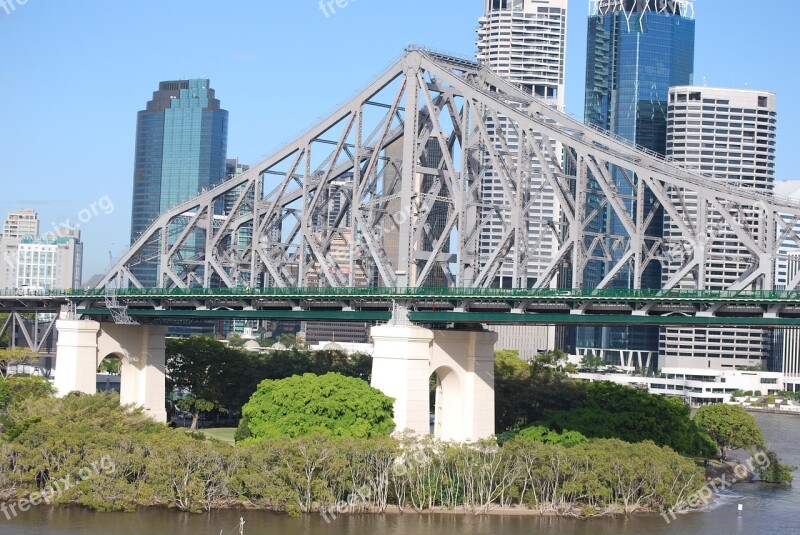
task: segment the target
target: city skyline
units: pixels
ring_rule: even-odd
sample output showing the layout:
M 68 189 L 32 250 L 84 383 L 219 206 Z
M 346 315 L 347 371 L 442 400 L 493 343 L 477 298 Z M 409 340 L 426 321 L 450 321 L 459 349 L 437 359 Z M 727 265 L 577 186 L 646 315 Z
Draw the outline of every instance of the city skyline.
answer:
M 147 5 L 117 6 L 112 10 L 97 2 L 53 6 L 30 2 L 9 15 L 0 12 L 0 43 L 7 52 L 0 70 L 0 98 L 15 105 L 2 107 L 0 119 L 6 127 L 0 133 L 0 176 L 7 187 L 0 209 L 5 212 L 30 207 L 40 212 L 44 231 L 57 222 L 73 220 L 96 199 L 108 194 L 119 209 L 82 226 L 87 250 L 85 277 L 107 268 L 109 249 L 117 257 L 127 246 L 133 160 L 130 148 L 135 128 L 134 113 L 141 108 L 142 94 L 150 93 L 155 82 L 197 73 L 212 79 L 231 113 L 229 153 L 239 155 L 244 163 L 255 161 L 309 125 L 367 81 L 409 43 L 419 43 L 474 57 L 476 21 L 483 9 L 483 2 L 438 5 L 412 2 L 392 16 L 397 20 L 383 34 L 380 44 L 357 29 L 386 15 L 382 5 L 354 3 L 328 19 L 319 12 L 316 2 L 269 6 L 246 2 L 228 8 L 187 14 L 177 6 L 163 6 L 157 19 L 147 16 Z M 800 178 L 800 156 L 789 149 L 798 135 L 790 125 L 800 119 L 800 106 L 789 97 L 794 75 L 780 68 L 778 54 L 765 54 L 763 50 L 796 48 L 797 37 L 775 13 L 754 12 L 742 17 L 747 2 L 729 2 L 731 8 L 703 19 L 706 3 L 697 2 L 698 34 L 695 84 L 774 90 L 779 98 L 780 127 L 776 180 Z M 582 107 L 587 0 L 570 0 L 567 45 L 566 103 L 569 111 L 579 114 Z M 255 19 L 281 18 L 289 23 L 266 36 L 236 31 L 236 38 L 198 44 L 188 52 L 187 39 L 199 27 L 248 28 Z M 318 45 L 281 46 L 298 26 L 307 29 L 322 42 L 338 43 L 327 57 L 320 55 Z M 730 38 L 720 47 L 721 36 L 747 32 L 751 23 L 779 25 L 762 39 L 761 46 L 751 49 L 743 39 Z M 140 39 L 136 30 L 146 22 L 162 35 L 156 43 Z M 342 70 L 339 52 L 351 50 L 358 57 Z M 52 91 L 47 80 L 59 79 L 59 91 Z M 87 102 L 89 93 L 93 95 L 93 106 L 75 105 Z M 179 16 L 187 19 L 179 26 L 172 23 Z M 413 15 L 425 8 L 426 18 Z M 122 28 L 113 21 L 129 20 Z M 63 43 L 56 49 L 46 43 Z

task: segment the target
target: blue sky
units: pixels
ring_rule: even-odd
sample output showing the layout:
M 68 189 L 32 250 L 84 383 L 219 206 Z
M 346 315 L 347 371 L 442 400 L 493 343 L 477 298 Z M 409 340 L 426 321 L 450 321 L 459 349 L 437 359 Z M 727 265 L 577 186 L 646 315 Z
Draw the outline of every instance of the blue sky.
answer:
M 260 0 L 143 0 L 139 1 L 63 0 L 3 0 L 16 8 L 8 15 L 0 3 L 0 217 L 17 208 L 35 208 L 41 216 L 43 233 L 63 221 L 87 220 L 82 227 L 85 250 L 84 278 L 108 268 L 109 250 L 116 256 L 124 252 L 129 235 L 136 112 L 141 110 L 161 80 L 207 76 L 230 115 L 229 157 L 239 156 L 244 162 L 255 162 L 344 101 L 396 58 L 407 44 L 420 44 L 466 56 L 474 54 L 475 29 L 484 4 L 481 0 L 354 0 L 326 18 L 317 0 L 264 1 Z M 761 89 L 777 92 L 779 113 L 778 180 L 800 179 L 800 105 L 795 56 L 800 49 L 794 0 L 776 0 L 765 6 L 752 0 L 697 0 L 696 84 Z M 588 0 L 570 0 L 567 64 L 567 108 L 574 114 L 582 113 Z

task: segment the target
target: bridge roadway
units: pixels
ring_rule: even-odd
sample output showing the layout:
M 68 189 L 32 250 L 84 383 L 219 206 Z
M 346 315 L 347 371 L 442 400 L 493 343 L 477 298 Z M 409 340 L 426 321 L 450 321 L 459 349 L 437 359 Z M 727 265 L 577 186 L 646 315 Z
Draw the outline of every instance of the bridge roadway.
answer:
M 204 319 L 266 319 L 270 320 L 389 321 L 394 303 L 407 307 L 411 322 L 422 324 L 472 323 L 635 325 L 676 325 L 800 326 L 800 291 L 755 291 L 641 290 L 609 289 L 601 290 L 561 289 L 387 288 L 193 288 L 189 289 L 124 289 L 115 291 L 116 298 L 133 320 L 141 323 Z M 101 320 L 110 316 L 104 290 L 33 291 L 0 290 L 0 312 L 34 312 L 55 311 L 70 303 L 74 304 L 79 315 Z

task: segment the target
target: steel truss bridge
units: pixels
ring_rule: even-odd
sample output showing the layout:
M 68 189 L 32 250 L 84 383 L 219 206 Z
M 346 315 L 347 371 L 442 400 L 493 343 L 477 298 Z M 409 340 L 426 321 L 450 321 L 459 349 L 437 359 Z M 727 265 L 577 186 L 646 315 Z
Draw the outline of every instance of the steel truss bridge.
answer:
M 800 305 L 796 292 L 772 293 L 781 243 L 800 243 L 795 227 L 800 219 L 800 204 L 773 196 L 769 191 L 735 187 L 680 167 L 674 162 L 583 123 L 509 83 L 474 62 L 414 47 L 348 102 L 293 141 L 247 171 L 161 214 L 118 261 L 97 288 L 114 288 L 133 318 L 153 314 L 250 313 L 255 316 L 331 313 L 337 320 L 360 314 L 385 320 L 390 302 L 409 302 L 413 321 L 458 321 L 469 313 L 474 321 L 566 322 L 617 321 L 647 323 L 793 322 Z M 709 288 L 707 268 L 715 262 L 730 261 L 721 245 L 736 246 L 738 273 L 724 288 Z M 557 204 L 556 216 L 547 219 L 531 208 L 550 195 Z M 157 276 L 159 290 L 146 290 L 135 274 L 148 266 Z M 660 291 L 643 290 L 643 277 L 654 269 L 664 274 Z M 510 274 L 514 289 L 504 292 L 491 289 L 499 273 Z M 595 284 L 585 288 L 586 274 L 603 266 Z M 545 256 L 540 249 L 545 236 L 557 246 Z M 597 232 L 610 217 L 615 221 L 613 234 Z M 482 194 L 489 187 L 502 188 L 500 199 Z M 786 287 L 792 291 L 800 285 L 800 269 Z M 623 282 L 634 289 L 629 292 L 609 290 Z M 653 232 L 662 220 L 674 232 Z M 83 308 L 91 315 L 98 310 L 90 299 Z M 493 242 L 487 248 L 486 231 L 492 227 Z M 532 279 L 530 265 L 542 266 Z

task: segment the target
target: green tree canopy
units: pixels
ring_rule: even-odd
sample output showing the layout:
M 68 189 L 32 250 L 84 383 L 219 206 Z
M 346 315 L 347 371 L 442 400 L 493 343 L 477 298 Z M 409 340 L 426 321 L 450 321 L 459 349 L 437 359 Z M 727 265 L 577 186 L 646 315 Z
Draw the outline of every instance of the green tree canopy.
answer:
M 681 454 L 713 456 L 715 452 L 714 444 L 691 419 L 690 409 L 682 400 L 650 394 L 646 390 L 633 388 L 604 381 L 591 383 L 586 386 L 587 394 L 586 401 L 570 410 L 547 410 L 541 423 L 551 429 L 577 431 L 590 438 L 617 438 L 633 443 L 650 439 L 660 446 L 668 446 Z
M 746 448 L 764 448 L 764 438 L 754 418 L 740 406 L 723 404 L 715 404 L 701 407 L 695 416 L 695 421 L 699 428 L 706 432 L 716 444 L 719 449 L 723 459 L 727 459 L 732 450 Z
M 265 380 L 259 386 L 257 391 L 243 408 L 243 419 L 248 427 L 250 435 L 255 438 L 297 437 L 318 433 L 328 436 L 340 437 L 367 438 L 374 436 L 387 436 L 394 430 L 393 413 L 393 400 L 364 381 L 333 373 L 320 376 L 308 374 L 281 380 Z
M 531 363 L 521 359 L 516 351 L 508 350 L 495 351 L 495 376 L 496 430 L 500 432 L 519 429 L 539 419 L 547 409 L 568 410 L 581 404 L 586 396 L 586 386 L 568 376 L 568 369 L 563 366 L 564 353 L 554 352 L 538 355 Z
M 582 367 L 587 368 L 595 372 L 599 367 L 605 364 L 604 358 L 597 356 L 590 352 L 582 357 L 580 362 Z
M 518 434 L 518 436 L 531 439 L 544 444 L 554 445 L 559 444 L 567 447 L 588 442 L 588 439 L 580 433 L 575 431 L 567 431 L 560 433 L 549 429 L 543 426 L 535 425 L 522 429 Z
M 32 360 L 38 356 L 38 354 L 26 348 L 6 348 L 4 349 L 0 349 L 0 380 L 3 380 L 7 378 L 9 373 L 9 368 L 16 366 L 29 364 Z
M 0 381 L 0 410 L 4 410 L 11 405 L 20 404 L 26 401 L 51 397 L 55 394 L 55 390 L 51 383 L 46 379 L 41 377 L 15 376 L 11 376 L 6 381 Z
M 168 339 L 166 349 L 167 391 L 178 391 L 180 396 L 175 406 L 193 415 L 192 429 L 196 429 L 201 411 L 225 410 L 241 406 L 255 389 L 251 360 L 248 354 L 227 346 L 220 341 L 204 337 L 193 337 L 188 339 Z

